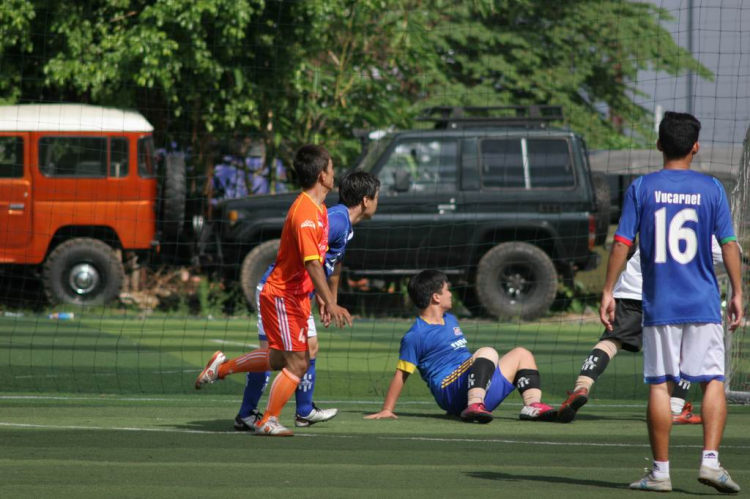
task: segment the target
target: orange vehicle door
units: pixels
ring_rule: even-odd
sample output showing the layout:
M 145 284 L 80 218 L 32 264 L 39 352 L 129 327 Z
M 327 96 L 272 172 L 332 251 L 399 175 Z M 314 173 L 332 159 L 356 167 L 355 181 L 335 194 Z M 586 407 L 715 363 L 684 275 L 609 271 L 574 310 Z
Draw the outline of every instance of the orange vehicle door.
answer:
M 30 158 L 30 138 L 28 133 L 0 133 L 0 262 L 17 260 L 4 250 L 9 249 L 18 249 L 27 246 L 30 239 L 32 229 L 31 225 L 32 221 L 31 214 L 33 204 L 31 199 L 32 179 L 29 166 Z

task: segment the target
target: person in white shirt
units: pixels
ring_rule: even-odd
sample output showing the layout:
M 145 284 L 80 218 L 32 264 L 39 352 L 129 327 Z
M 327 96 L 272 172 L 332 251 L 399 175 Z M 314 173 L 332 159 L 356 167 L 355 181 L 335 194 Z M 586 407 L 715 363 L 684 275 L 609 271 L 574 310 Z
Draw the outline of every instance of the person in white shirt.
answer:
M 589 392 L 596 381 L 606 369 L 610 360 L 622 349 L 634 353 L 641 351 L 643 334 L 642 323 L 642 280 L 640 252 L 636 245 L 636 250 L 628 261 L 612 292 L 616 302 L 615 317 L 612 332 L 606 329 L 583 363 L 573 391 L 562 405 L 558 412 L 558 422 L 567 423 L 574 421 L 578 411 L 588 402 Z M 671 407 L 673 415 L 673 424 L 702 424 L 701 416 L 692 414 L 692 404 L 685 401 L 691 383 L 684 379 L 676 385 L 671 398 Z M 715 266 L 723 265 L 721 247 L 714 237 L 712 243 L 713 262 Z

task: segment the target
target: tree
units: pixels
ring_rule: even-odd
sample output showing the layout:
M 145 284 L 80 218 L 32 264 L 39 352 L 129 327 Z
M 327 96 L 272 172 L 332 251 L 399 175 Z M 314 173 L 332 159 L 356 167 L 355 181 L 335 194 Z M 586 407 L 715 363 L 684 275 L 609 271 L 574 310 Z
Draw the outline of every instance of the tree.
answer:
M 442 104 L 490 105 L 541 104 L 562 105 L 572 128 L 581 133 L 595 148 L 626 148 L 652 141 L 651 112 L 634 101 L 634 96 L 644 95 L 635 88 L 638 72 L 651 69 L 674 75 L 690 71 L 710 80 L 712 73 L 692 57 L 688 51 L 679 47 L 660 23 L 671 19 L 667 11 L 651 4 L 619 0 L 574 0 L 570 1 L 508 0 L 473 0 L 435 14 L 442 18 L 431 35 L 442 56 L 444 64 L 444 79 L 431 94 L 429 101 Z

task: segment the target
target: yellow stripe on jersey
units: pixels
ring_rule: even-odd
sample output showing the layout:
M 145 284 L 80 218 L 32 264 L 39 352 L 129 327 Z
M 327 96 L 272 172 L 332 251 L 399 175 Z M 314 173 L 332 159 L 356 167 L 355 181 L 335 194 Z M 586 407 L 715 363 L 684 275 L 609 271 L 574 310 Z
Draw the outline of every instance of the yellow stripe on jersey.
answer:
M 321 255 L 311 255 L 309 256 L 304 257 L 303 262 L 307 263 L 306 262 L 314 260 L 322 260 L 320 256 Z
M 410 374 L 414 372 L 416 370 L 416 366 L 415 365 L 403 360 L 399 360 L 398 364 L 397 365 L 397 369 L 401 370 Z
M 455 370 L 444 379 L 441 384 L 441 388 L 444 388 L 454 382 L 471 367 L 472 363 L 472 359 L 470 358 L 462 364 Z

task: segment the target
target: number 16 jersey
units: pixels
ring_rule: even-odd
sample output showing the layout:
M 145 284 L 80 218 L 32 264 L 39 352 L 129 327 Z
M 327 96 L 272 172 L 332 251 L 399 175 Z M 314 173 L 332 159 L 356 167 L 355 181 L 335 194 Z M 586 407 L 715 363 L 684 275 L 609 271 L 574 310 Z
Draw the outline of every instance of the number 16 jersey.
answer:
M 721 184 L 714 178 L 689 170 L 662 170 L 637 178 L 630 186 L 624 200 L 622 213 L 615 240 L 631 245 L 638 234 L 643 278 L 643 326 L 689 323 L 721 323 L 720 296 L 712 261 L 712 235 L 722 244 L 735 240 L 727 197 Z

